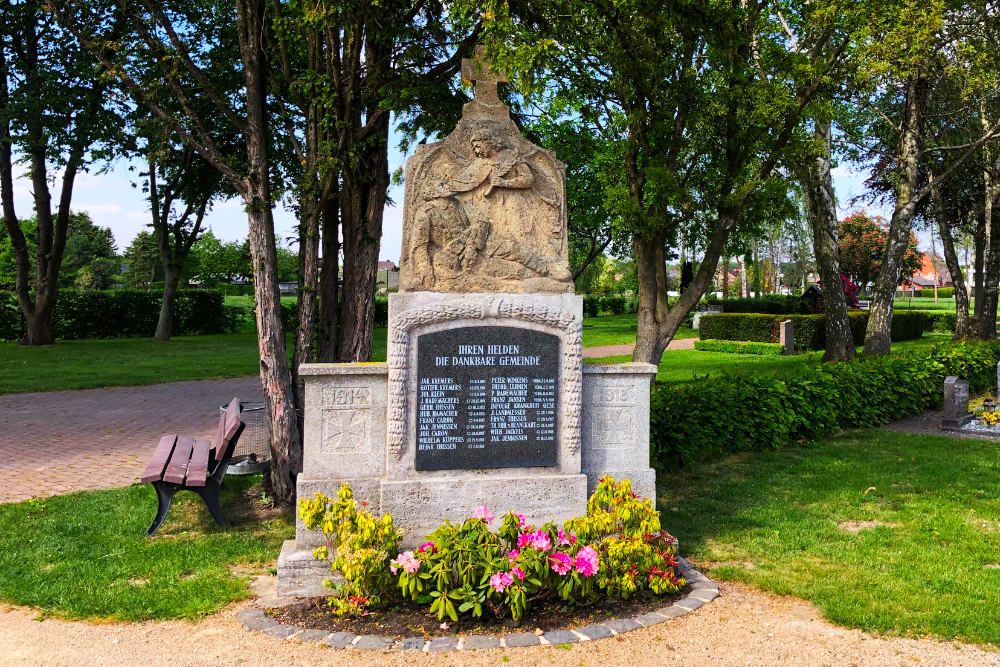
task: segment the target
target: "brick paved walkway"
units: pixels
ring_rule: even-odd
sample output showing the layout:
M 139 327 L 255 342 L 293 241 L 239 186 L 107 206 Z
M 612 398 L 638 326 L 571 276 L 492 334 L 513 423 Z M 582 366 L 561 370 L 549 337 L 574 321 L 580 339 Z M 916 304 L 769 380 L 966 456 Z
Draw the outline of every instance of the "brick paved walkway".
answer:
M 137 481 L 162 433 L 182 431 L 197 436 L 212 437 L 219 417 L 218 407 L 237 395 L 243 400 L 262 400 L 260 380 L 255 376 L 246 378 L 181 382 L 154 385 L 36 393 L 0 395 L 0 503 L 67 493 L 71 491 L 125 486 Z
M 626 344 L 599 346 L 584 348 L 583 353 L 584 358 L 601 358 L 615 356 L 631 355 L 634 348 L 634 343 Z M 694 344 L 697 338 L 688 338 L 671 340 L 667 347 L 667 351 L 676 350 L 690 350 L 694 349 Z

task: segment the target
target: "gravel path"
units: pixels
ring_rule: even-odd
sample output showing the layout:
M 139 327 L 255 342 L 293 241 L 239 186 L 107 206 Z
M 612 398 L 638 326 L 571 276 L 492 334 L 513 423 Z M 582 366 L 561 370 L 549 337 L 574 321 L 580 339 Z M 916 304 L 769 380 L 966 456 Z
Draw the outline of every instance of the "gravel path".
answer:
M 234 618 L 238 606 L 194 624 L 180 621 L 134 624 L 95 624 L 54 620 L 36 621 L 36 615 L 25 609 L 0 606 L 0 665 L 319 665 L 394 665 L 410 667 L 418 665 L 585 665 L 809 665 L 1000 665 L 1000 652 L 955 642 L 879 637 L 830 625 L 809 603 L 759 592 L 742 586 L 722 584 L 721 598 L 689 615 L 618 637 L 561 648 L 500 649 L 480 652 L 437 655 L 340 650 L 280 640 L 242 630 Z
M 600 358 L 614 356 L 632 355 L 634 348 L 634 343 L 624 344 L 588 347 L 582 349 L 584 358 Z M 695 338 L 687 338 L 685 339 L 677 339 L 671 340 L 667 347 L 667 351 L 678 350 L 690 350 L 694 349 L 694 343 L 699 339 Z

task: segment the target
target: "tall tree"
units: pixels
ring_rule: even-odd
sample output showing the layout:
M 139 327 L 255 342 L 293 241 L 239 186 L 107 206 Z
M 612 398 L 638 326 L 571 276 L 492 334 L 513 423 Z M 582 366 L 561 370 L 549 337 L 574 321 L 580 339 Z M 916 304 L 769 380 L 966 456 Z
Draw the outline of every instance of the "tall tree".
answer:
M 48 16 L 40 0 L 9 1 L 0 15 L 0 196 L 5 226 L 10 239 L 16 262 L 15 293 L 27 326 L 22 345 L 44 345 L 54 343 L 52 318 L 59 288 L 59 277 L 65 252 L 73 191 L 77 174 L 100 155 L 118 131 L 118 118 L 94 57 Z M 29 255 L 29 244 L 18 221 L 13 196 L 15 154 L 29 164 L 37 233 L 34 258 Z M 117 13 L 106 17 L 109 37 L 116 40 L 121 26 Z M 56 207 L 52 206 L 51 183 L 59 169 L 62 177 Z
M 128 40 L 108 41 L 107 36 L 80 23 L 77 13 L 80 6 L 67 0 L 46 0 L 47 7 L 98 57 L 109 76 L 138 103 L 142 105 L 221 174 L 246 205 L 255 294 L 261 380 L 268 409 L 272 460 L 269 479 L 276 499 L 290 503 L 295 495 L 295 479 L 301 467 L 302 444 L 281 316 L 277 269 L 278 263 L 272 212 L 269 113 L 267 106 L 268 62 L 264 43 L 270 33 L 266 0 L 235 0 L 235 18 L 227 7 L 211 2 L 164 2 L 148 0 L 123 5 L 132 34 Z M 204 119 L 189 101 L 194 95 L 207 99 L 228 123 L 228 131 L 240 138 L 246 149 L 241 161 L 233 161 L 218 147 Z M 227 54 L 237 50 L 244 85 L 239 95 L 223 96 L 213 65 L 213 48 Z M 148 80 L 147 63 L 155 63 L 161 74 L 158 85 L 142 84 Z M 171 101 L 169 105 L 159 102 L 164 97 Z

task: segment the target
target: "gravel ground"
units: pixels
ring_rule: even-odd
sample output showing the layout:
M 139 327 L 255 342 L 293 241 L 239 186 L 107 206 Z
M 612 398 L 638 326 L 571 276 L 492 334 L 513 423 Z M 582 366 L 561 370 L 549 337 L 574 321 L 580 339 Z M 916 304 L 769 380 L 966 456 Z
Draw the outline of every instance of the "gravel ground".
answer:
M 614 638 L 575 645 L 569 648 L 543 647 L 429 655 L 408 653 L 347 651 L 291 642 L 244 631 L 234 619 L 235 607 L 195 624 L 177 621 L 136 624 L 95 624 L 54 620 L 37 621 L 32 611 L 0 605 L 0 665 L 349 665 L 353 667 L 380 665 L 513 665 L 781 665 L 1000 665 L 1000 652 L 957 642 L 879 637 L 830 625 L 809 603 L 763 593 L 742 586 L 722 584 L 720 598 L 689 615 Z

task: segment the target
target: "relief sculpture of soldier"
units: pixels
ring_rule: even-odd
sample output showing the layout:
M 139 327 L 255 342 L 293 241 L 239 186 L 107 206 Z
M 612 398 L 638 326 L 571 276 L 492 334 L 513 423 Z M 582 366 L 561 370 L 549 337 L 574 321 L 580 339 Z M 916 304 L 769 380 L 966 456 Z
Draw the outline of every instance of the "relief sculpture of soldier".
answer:
M 492 95 L 481 95 L 480 86 L 484 75 L 478 76 L 476 99 L 466 107 L 465 116 L 456 131 L 442 143 L 427 147 L 407 165 L 407 181 L 415 196 L 407 198 L 401 277 L 401 290 L 522 292 L 529 291 L 563 292 L 572 290 L 572 277 L 567 264 L 561 164 L 523 139 L 509 118 L 496 118 L 495 79 L 485 78 L 493 86 Z

